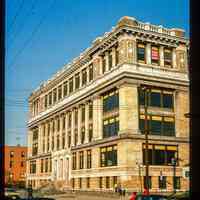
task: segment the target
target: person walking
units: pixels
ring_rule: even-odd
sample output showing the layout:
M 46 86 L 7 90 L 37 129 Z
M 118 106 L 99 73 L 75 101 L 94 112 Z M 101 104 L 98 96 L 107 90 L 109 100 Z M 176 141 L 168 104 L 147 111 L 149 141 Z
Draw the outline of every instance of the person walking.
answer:
M 133 192 L 130 197 L 130 200 L 136 200 L 137 194 L 136 192 Z

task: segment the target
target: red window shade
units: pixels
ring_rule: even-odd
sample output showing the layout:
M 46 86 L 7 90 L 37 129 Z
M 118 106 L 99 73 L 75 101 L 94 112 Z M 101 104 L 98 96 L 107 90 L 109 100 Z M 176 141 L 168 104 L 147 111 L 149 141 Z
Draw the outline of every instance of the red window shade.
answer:
M 157 47 L 152 47 L 151 55 L 153 60 L 158 60 L 159 58 L 159 52 Z

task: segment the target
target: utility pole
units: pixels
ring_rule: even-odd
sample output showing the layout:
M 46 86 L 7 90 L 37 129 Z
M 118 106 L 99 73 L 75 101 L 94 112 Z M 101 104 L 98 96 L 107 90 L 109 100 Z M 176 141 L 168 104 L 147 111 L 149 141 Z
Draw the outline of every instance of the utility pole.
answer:
M 147 96 L 147 87 L 143 87 L 145 96 L 144 112 L 145 114 L 145 171 L 146 187 L 145 189 L 147 190 L 147 194 L 149 194 L 149 169 L 148 154 L 148 131 L 149 133 L 148 128 L 148 123 L 147 108 L 148 104 L 147 99 L 148 101 Z

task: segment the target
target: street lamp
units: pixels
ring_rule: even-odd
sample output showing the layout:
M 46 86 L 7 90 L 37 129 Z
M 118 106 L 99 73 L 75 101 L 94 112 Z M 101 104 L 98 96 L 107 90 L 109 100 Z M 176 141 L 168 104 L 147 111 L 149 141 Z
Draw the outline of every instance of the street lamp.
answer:
M 176 169 L 177 159 L 176 158 L 172 158 L 171 161 L 173 168 L 173 185 L 174 193 L 176 193 Z

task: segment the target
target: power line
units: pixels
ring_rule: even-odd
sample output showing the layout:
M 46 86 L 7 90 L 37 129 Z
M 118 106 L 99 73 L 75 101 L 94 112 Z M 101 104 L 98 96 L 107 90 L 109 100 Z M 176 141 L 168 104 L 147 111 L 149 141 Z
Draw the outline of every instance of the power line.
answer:
M 17 53 L 12 61 L 8 67 L 13 65 L 17 59 L 22 53 L 27 46 L 31 41 L 31 40 L 37 32 L 39 29 L 39 28 L 42 24 L 44 20 L 47 15 L 47 12 L 43 15 L 43 16 L 38 24 L 32 32 L 30 38 L 29 36 L 28 40 L 25 41 L 22 47 Z M 50 5 L 48 10 L 47 11 L 48 11 L 52 8 L 55 1 L 56 0 L 52 0 L 52 4 Z
M 24 4 L 24 0 L 22 0 L 20 5 L 14 17 L 12 23 L 7 27 L 10 27 L 10 29 L 8 29 L 8 35 L 10 31 L 12 27 L 12 25 L 13 27 L 15 23 L 17 18 L 21 12 L 20 12 Z
M 14 36 L 13 39 L 8 43 L 13 44 L 18 34 L 19 35 L 20 34 L 26 24 L 25 21 L 27 21 L 27 20 L 31 15 L 32 13 L 33 15 L 33 11 L 35 8 L 36 3 L 35 5 L 36 0 L 33 0 L 30 10 L 30 12 L 26 15 L 25 19 L 26 19 L 22 25 L 20 26 L 20 30 L 14 35 L 12 36 Z M 8 47 L 9 49 L 9 46 Z

